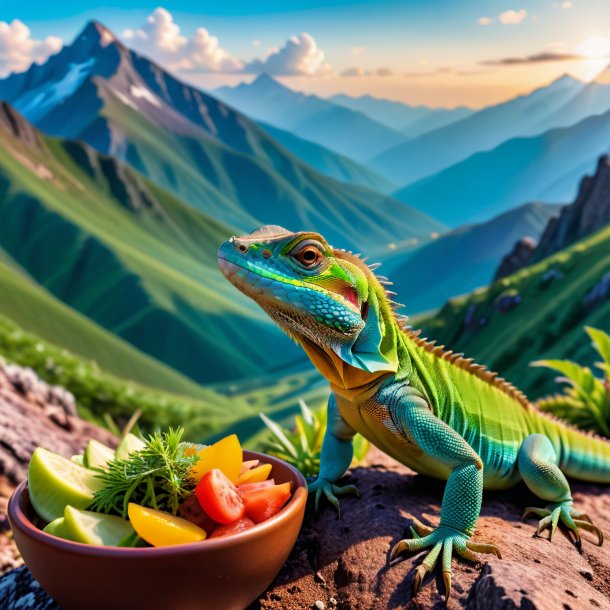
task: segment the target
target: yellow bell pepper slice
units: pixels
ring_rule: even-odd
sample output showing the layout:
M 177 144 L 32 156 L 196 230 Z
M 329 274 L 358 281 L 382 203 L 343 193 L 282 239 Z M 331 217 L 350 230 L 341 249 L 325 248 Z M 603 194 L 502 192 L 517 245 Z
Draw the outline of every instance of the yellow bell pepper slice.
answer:
M 236 434 L 226 437 L 214 444 L 203 448 L 198 451 L 199 459 L 192 469 L 192 477 L 197 483 L 209 471 L 213 469 L 220 469 L 234 484 L 240 473 L 243 457 L 243 452 Z
M 250 483 L 255 483 L 264 481 L 268 478 L 272 468 L 272 464 L 265 464 L 246 471 L 239 476 L 235 484 L 238 485 Z
M 201 541 L 207 538 L 207 533 L 201 528 L 188 520 L 160 511 L 135 504 L 129 502 L 128 509 L 128 514 L 131 524 L 139 536 L 150 544 L 157 547 L 183 544 Z

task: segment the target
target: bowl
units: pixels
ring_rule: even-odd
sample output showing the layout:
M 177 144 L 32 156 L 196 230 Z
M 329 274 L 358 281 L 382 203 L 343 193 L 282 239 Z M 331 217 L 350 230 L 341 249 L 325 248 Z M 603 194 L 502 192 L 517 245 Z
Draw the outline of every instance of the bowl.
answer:
M 248 530 L 229 536 L 193 543 L 166 547 L 128 548 L 94 546 L 64 540 L 44 532 L 34 524 L 35 514 L 31 506 L 26 482 L 21 483 L 14 492 L 8 504 L 8 515 L 16 544 L 27 566 L 44 589 L 65 610 L 243 610 L 269 586 L 284 564 L 298 536 L 304 515 L 307 496 L 307 484 L 301 473 L 279 458 L 244 450 L 244 460 L 255 460 L 272 464 L 272 475 L 277 483 L 292 482 L 293 493 L 289 501 L 278 514 Z

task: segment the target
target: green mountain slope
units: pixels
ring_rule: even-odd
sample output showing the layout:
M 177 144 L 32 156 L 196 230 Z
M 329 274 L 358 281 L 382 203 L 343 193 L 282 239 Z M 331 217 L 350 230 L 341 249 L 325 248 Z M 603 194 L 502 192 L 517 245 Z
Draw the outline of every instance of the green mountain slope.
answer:
M 546 226 L 549 219 L 558 213 L 560 205 L 532 203 L 521 206 L 481 224 L 467 225 L 442 235 L 435 240 L 413 251 L 397 252 L 384 260 L 383 272 L 394 282 L 393 290 L 397 292 L 399 300 L 405 299 L 410 312 L 421 312 L 442 305 L 449 297 L 468 292 L 491 281 L 501 259 L 513 246 L 516 241 L 526 235 L 537 240 Z
M 215 262 L 218 244 L 232 234 L 231 229 L 197 211 L 153 185 L 113 159 L 102 156 L 82 144 L 37 137 L 33 142 L 22 135 L 34 133 L 28 123 L 5 106 L 4 114 L 10 114 L 14 131 L 0 130 L 0 246 L 33 279 L 66 304 L 149 355 L 199 382 L 247 377 L 293 362 L 300 355 L 286 337 L 222 277 Z M 268 361 L 259 357 L 258 344 L 267 345 Z
M 583 326 L 588 325 L 610 331 L 610 225 L 605 228 L 548 258 L 467 296 L 450 300 L 435 317 L 419 322 L 424 329 L 424 334 L 455 351 L 461 352 L 496 371 L 519 387 L 534 399 L 554 389 L 553 376 L 543 369 L 529 367 L 529 362 L 540 359 L 567 358 L 592 365 L 596 355 L 583 333 Z

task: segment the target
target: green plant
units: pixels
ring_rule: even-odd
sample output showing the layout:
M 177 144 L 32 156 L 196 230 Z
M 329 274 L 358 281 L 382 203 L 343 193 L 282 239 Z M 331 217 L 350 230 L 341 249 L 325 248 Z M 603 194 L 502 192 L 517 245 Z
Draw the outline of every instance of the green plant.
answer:
M 181 441 L 184 432 L 182 428 L 175 429 L 170 428 L 168 432 L 151 434 L 148 438 L 143 448 L 130 454 L 125 458 L 116 458 L 108 463 L 106 468 L 97 470 L 97 476 L 103 483 L 103 488 L 94 493 L 91 510 L 107 513 L 116 513 L 126 519 L 129 502 L 177 514 L 180 501 L 191 495 L 196 483 L 190 477 L 190 470 L 199 458 L 196 454 L 187 454 L 186 450 L 190 445 Z
M 595 376 L 591 368 L 566 360 L 542 360 L 531 363 L 532 366 L 543 366 L 559 372 L 561 376 L 556 378 L 557 382 L 566 384 L 562 393 L 544 397 L 537 402 L 540 408 L 572 423 L 578 427 L 595 431 L 606 436 L 610 436 L 610 335 L 598 329 L 586 327 L 586 331 L 592 340 L 592 344 L 603 360 L 594 364 L 602 373 L 602 378 Z
M 327 425 L 326 409 L 322 409 L 315 412 L 308 407 L 303 400 L 299 400 L 301 414 L 294 417 L 295 425 L 294 429 L 290 430 L 281 426 L 261 412 L 260 417 L 273 435 L 264 445 L 263 451 L 280 458 L 296 467 L 306 477 L 318 475 L 320 465 L 320 457 L 323 440 Z M 369 449 L 369 442 L 358 434 L 354 439 L 354 463 L 362 463 Z

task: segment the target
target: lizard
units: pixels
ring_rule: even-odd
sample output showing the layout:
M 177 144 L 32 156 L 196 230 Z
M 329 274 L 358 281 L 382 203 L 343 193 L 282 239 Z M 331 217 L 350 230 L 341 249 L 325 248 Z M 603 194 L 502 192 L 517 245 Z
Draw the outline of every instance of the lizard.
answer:
M 354 434 L 359 433 L 393 458 L 417 472 L 447 481 L 441 504 L 440 523 L 435 529 L 418 522 L 411 526 L 412 537 L 397 541 L 388 557 L 392 566 L 407 552 L 429 551 L 413 575 L 412 590 L 415 596 L 424 578 L 441 561 L 446 600 L 450 595 L 453 554 L 478 562 L 481 554 L 502 555 L 497 546 L 471 540 L 482 504 L 483 489 L 509 489 L 521 481 L 547 506 L 526 508 L 523 517 L 540 517 L 535 536 L 548 530 L 550 540 L 560 522 L 573 535 L 573 543 L 581 550 L 581 529 L 596 534 L 600 547 L 604 536 L 587 514 L 575 508 L 566 476 L 590 482 L 610 483 L 610 442 L 542 412 L 517 388 L 480 364 L 423 338 L 399 315 L 386 279 L 375 275 L 376 265 L 369 265 L 357 254 L 331 247 L 320 233 L 309 231 L 292 232 L 270 224 L 241 237 L 232 237 L 220 246 L 217 259 L 222 273 L 236 288 L 255 301 L 281 329 L 297 342 L 330 385 L 327 426 L 322 445 L 318 478 L 308 485 L 316 507 L 324 496 L 334 505 L 340 517 L 339 497 L 358 493 L 354 485 L 336 485 L 352 463 Z

